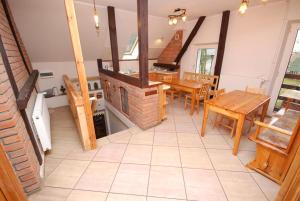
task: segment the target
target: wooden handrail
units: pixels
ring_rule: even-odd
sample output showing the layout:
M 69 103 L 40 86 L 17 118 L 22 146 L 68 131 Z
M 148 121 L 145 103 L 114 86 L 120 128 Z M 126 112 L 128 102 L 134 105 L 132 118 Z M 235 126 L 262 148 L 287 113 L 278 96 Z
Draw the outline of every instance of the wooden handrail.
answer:
M 81 95 L 80 92 L 75 89 L 73 84 L 67 75 L 63 75 L 63 79 L 65 83 L 67 92 L 69 93 L 72 98 L 72 100 L 76 106 L 82 106 L 83 104 L 83 100 Z

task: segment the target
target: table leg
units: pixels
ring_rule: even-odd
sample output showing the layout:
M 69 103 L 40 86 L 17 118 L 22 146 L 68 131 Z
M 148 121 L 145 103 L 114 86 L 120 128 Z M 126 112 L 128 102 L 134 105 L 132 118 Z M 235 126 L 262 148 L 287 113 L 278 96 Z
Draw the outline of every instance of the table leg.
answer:
M 240 115 L 238 119 L 237 124 L 236 132 L 234 142 L 233 151 L 233 155 L 237 155 L 239 146 L 242 133 L 242 131 L 245 119 L 245 115 Z
M 192 95 L 191 104 L 190 115 L 193 115 L 195 106 L 196 92 L 197 91 L 193 90 Z
M 270 101 L 268 100 L 263 106 L 262 113 L 260 119 L 261 122 L 264 122 L 264 119 L 267 113 L 268 108 L 269 104 Z
M 207 121 L 208 118 L 209 106 L 207 103 L 204 103 L 204 111 L 202 123 L 201 134 L 202 138 L 203 137 L 205 133 Z

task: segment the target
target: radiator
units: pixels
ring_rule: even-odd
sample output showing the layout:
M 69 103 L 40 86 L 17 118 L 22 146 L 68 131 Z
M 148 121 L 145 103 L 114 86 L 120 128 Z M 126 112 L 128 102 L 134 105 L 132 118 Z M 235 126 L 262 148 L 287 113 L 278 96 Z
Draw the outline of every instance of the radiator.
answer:
M 43 151 L 51 150 L 51 140 L 50 121 L 50 117 L 48 109 L 45 98 L 43 93 L 39 93 L 37 96 L 32 116 L 35 128 L 41 144 L 42 146 Z

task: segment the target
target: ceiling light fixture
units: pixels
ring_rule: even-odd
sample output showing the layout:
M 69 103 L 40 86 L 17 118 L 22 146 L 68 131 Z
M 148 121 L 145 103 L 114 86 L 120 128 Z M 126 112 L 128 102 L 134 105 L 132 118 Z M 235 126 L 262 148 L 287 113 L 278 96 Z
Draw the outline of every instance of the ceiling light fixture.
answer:
M 169 20 L 168 21 L 169 25 L 175 25 L 177 24 L 179 19 L 183 21 L 184 23 L 187 20 L 186 9 L 184 9 L 178 8 L 174 10 L 174 14 L 168 16 Z
M 239 10 L 238 10 L 241 15 L 244 15 L 249 6 L 249 1 L 251 0 L 242 0 L 241 4 L 240 5 Z M 267 4 L 268 0 L 261 0 L 261 2 L 265 4 L 266 2 Z
M 242 15 L 244 15 L 246 11 L 248 8 L 248 4 L 249 4 L 248 0 L 242 0 L 242 1 L 239 8 L 239 13 Z
M 93 15 L 95 23 L 95 26 L 97 33 L 100 29 L 99 20 L 99 16 L 96 9 L 96 5 L 95 0 L 93 0 L 94 7 L 94 11 Z

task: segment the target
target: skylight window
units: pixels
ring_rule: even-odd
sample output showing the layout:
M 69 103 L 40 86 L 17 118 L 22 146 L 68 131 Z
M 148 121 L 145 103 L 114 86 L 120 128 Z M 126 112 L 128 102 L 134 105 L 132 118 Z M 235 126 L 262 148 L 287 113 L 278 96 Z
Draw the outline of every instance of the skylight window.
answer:
M 138 38 L 136 34 L 132 34 L 130 38 L 129 37 L 129 41 L 125 51 L 123 55 L 122 59 L 127 60 L 133 59 L 137 59 L 138 57 L 139 52 L 138 47 Z

